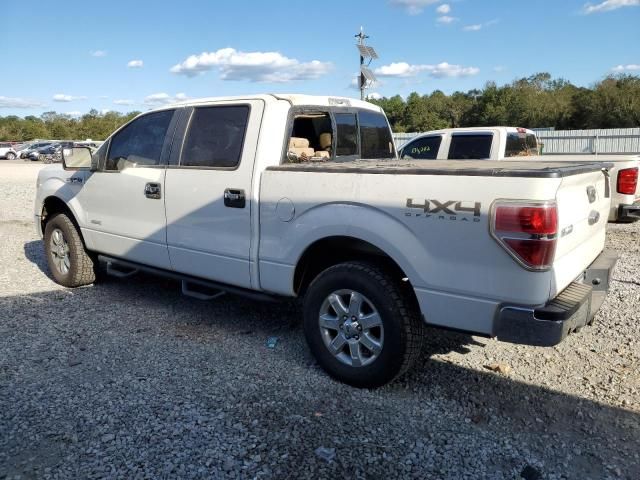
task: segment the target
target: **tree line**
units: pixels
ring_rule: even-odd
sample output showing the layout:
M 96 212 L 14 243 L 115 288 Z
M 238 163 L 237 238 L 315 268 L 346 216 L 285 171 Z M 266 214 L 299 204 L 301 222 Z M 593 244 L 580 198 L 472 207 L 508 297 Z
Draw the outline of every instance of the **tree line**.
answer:
M 116 129 L 140 113 L 135 111 L 126 114 L 110 111 L 102 114 L 93 108 L 87 114 L 77 117 L 57 113 L 53 111 L 43 113 L 41 116 L 27 116 L 23 118 L 16 116 L 10 116 L 0 117 L 0 141 L 26 141 L 36 139 L 79 140 L 91 139 L 96 140 L 103 140 Z
M 416 132 L 455 127 L 504 125 L 531 128 L 553 127 L 557 129 L 623 128 L 640 126 L 640 76 L 626 75 L 611 75 L 589 88 L 578 87 L 563 79 L 553 79 L 549 73 L 539 73 L 529 77 L 518 79 L 507 85 L 499 86 L 494 82 L 488 82 L 483 88 L 448 95 L 438 90 L 426 96 L 413 92 L 405 100 L 398 95 L 371 101 L 384 109 L 394 132 Z
M 370 101 L 384 108 L 394 132 L 415 132 L 454 127 L 502 125 L 532 128 L 541 127 L 552 127 L 559 129 L 618 128 L 640 127 L 640 76 L 626 75 L 612 75 L 588 88 L 578 87 L 563 79 L 553 79 L 549 73 L 539 73 L 529 77 L 518 79 L 501 87 L 490 81 L 482 88 L 447 95 L 439 89 L 425 96 L 414 92 L 405 99 L 398 95 Z M 0 117 L 0 141 L 23 141 L 37 138 L 50 139 L 84 139 L 103 140 L 118 127 L 136 116 L 139 112 L 122 113 L 112 112 L 100 113 L 96 109 L 78 117 L 48 111 L 39 116 L 10 116 Z

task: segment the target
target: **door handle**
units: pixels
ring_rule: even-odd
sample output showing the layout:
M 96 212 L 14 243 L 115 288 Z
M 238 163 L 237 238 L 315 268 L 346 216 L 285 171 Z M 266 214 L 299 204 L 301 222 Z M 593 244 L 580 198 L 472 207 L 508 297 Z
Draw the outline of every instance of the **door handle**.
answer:
M 158 183 L 147 183 L 145 186 L 144 193 L 147 198 L 154 199 L 160 199 L 161 197 L 161 185 Z
M 245 208 L 246 204 L 246 199 L 244 190 L 238 189 L 233 189 L 227 188 L 224 192 L 224 206 L 232 208 Z

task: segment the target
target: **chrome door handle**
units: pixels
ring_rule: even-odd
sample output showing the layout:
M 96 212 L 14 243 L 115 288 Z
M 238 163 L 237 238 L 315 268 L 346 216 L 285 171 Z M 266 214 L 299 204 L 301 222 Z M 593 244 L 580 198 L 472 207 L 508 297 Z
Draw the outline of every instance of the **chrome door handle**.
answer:
M 144 193 L 147 198 L 154 199 L 160 199 L 161 197 L 161 185 L 158 183 L 147 183 L 145 186 Z

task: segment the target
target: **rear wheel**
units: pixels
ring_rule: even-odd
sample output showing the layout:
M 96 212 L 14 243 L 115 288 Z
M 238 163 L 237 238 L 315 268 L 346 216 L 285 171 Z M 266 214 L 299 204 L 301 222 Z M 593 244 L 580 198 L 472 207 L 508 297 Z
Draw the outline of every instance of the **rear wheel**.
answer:
M 354 386 L 372 388 L 384 385 L 409 369 L 420 353 L 423 334 L 423 326 L 417 307 L 406 289 L 386 271 L 375 265 L 362 262 L 348 262 L 333 266 L 321 273 L 310 285 L 304 300 L 304 330 L 309 347 L 321 366 L 334 378 Z
M 94 262 L 86 251 L 81 237 L 75 225 L 66 214 L 61 213 L 53 216 L 46 224 L 44 235 L 44 244 L 49 268 L 56 282 L 66 287 L 77 287 L 93 283 L 96 279 Z
M 14 160 L 16 158 L 16 154 L 12 152 L 8 152 L 6 155 L 6 158 L 9 160 Z

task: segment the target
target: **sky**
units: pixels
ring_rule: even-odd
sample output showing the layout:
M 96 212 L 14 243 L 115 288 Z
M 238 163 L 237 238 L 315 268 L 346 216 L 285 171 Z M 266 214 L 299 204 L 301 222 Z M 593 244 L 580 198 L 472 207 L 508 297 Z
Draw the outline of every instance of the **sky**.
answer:
M 502 84 L 543 71 L 586 87 L 612 73 L 640 74 L 640 0 L 476 0 L 326 0 L 319 2 L 286 0 L 183 1 L 112 0 L 105 2 L 71 0 L 65 1 L 0 0 L 3 22 L 0 32 L 0 115 L 39 115 L 48 110 L 77 116 L 91 110 L 142 111 L 179 100 L 202 97 L 268 93 L 297 93 L 359 97 L 354 81 L 360 65 L 354 37 L 362 27 L 379 55 L 369 66 L 379 80 L 366 91 L 372 97 L 430 93 L 436 89 L 449 93 L 483 87 L 488 80 Z

